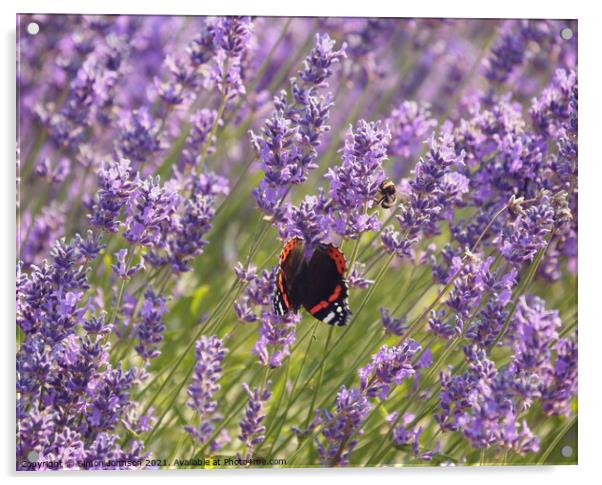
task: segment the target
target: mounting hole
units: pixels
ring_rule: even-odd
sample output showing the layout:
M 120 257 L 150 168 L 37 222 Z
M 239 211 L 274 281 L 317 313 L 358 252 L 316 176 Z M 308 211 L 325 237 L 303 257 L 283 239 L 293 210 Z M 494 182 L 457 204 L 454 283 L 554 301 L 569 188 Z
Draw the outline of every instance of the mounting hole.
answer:
M 33 36 L 38 34 L 40 29 L 40 27 L 38 23 L 34 22 L 30 22 L 27 26 L 26 29 L 28 33 L 29 34 Z
M 561 449 L 561 455 L 566 458 L 568 458 L 572 456 L 573 452 L 572 447 L 567 445 Z
M 560 34 L 561 38 L 568 41 L 569 39 L 570 41 L 573 37 L 573 33 L 572 29 L 566 27 L 562 29 L 561 28 Z

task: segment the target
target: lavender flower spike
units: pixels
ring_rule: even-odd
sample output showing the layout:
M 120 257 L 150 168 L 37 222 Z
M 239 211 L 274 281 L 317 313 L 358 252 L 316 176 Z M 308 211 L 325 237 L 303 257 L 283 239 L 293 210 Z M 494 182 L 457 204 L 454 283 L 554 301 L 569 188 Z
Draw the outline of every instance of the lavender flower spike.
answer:
M 155 178 L 136 179 L 136 189 L 131 200 L 123 236 L 130 244 L 151 247 L 156 247 L 161 245 L 162 234 L 170 224 L 172 216 L 179 201 L 179 197 L 174 191 L 160 185 L 159 176 Z
M 215 336 L 208 337 L 203 336 L 196 342 L 196 363 L 191 383 L 187 390 L 190 400 L 188 404 L 199 416 L 201 423 L 197 426 L 186 426 L 185 429 L 201 444 L 205 444 L 214 431 L 214 423 L 220 419 L 217 413 L 217 403 L 213 398 L 220 388 L 218 383 L 222 374 L 222 363 L 227 352 L 221 340 Z M 217 451 L 221 445 L 216 441 L 211 444 L 211 451 Z
M 126 206 L 135 189 L 135 183 L 133 179 L 134 174 L 129 160 L 125 159 L 121 159 L 116 162 L 105 164 L 98 174 L 98 189 L 97 194 L 88 217 L 90 224 L 112 233 L 116 232 L 121 226 L 119 216 L 124 206 Z
M 264 439 L 265 426 L 261 424 L 265 416 L 263 413 L 263 405 L 271 396 L 271 392 L 266 388 L 269 388 L 269 382 L 264 390 L 257 388 L 251 390 L 247 383 L 243 383 L 242 386 L 248 397 L 248 401 L 244 417 L 240 423 L 241 434 L 239 436 L 240 441 L 245 445 L 246 451 L 246 456 L 241 457 L 244 459 L 251 457 L 256 446 L 261 443 Z
M 144 268 L 144 264 L 141 262 L 135 265 L 128 266 L 127 260 L 128 252 L 132 252 L 132 249 L 120 249 L 116 255 L 117 259 L 117 263 L 112 265 L 113 270 L 119 278 L 126 280 L 131 278 L 135 273 Z
M 326 177 L 330 179 L 330 190 L 329 194 L 333 201 L 333 225 L 334 231 L 343 236 L 355 239 L 364 231 L 374 231 L 380 228 L 377 214 L 367 215 L 365 211 L 376 195 L 380 184 L 386 177 L 381 163 L 386 159 L 388 143 L 391 137 L 389 129 L 381 122 L 367 122 L 361 119 L 355 128 L 349 127 L 346 136 L 341 165 L 328 171 Z
M 144 295 L 144 301 L 140 313 L 142 319 L 138 326 L 136 331 L 139 342 L 135 348 L 139 355 L 143 357 L 147 361 L 161 355 L 157 345 L 163 340 L 162 332 L 166 329 L 162 320 L 163 316 L 167 311 L 164 298 L 155 294 L 153 290 L 149 288 Z
M 260 337 L 255 346 L 254 351 L 258 356 L 261 364 L 270 368 L 280 367 L 284 359 L 290 355 L 290 347 L 294 344 L 296 335 L 296 326 L 301 317 L 293 312 L 281 317 L 275 314 L 271 311 L 264 311 L 262 315 L 261 322 Z
M 127 158 L 139 165 L 151 160 L 152 156 L 162 149 L 163 145 L 158 135 L 159 129 L 159 124 L 153 118 L 149 110 L 145 107 L 128 114 L 120 123 L 120 130 L 118 138 L 115 144 L 116 153 L 122 157 Z
M 352 434 L 361 433 L 360 429 L 370 410 L 370 405 L 365 395 L 356 388 L 348 389 L 343 385 L 337 395 L 336 408 L 334 414 L 324 410 L 323 415 L 320 419 L 323 423 L 322 434 L 325 442 L 316 441 L 318 449 L 318 455 L 323 465 L 331 466 L 344 465 L 348 464 L 348 458 L 357 444 L 357 439 L 348 439 Z
M 318 94 L 318 90 L 327 86 L 326 80 L 332 73 L 332 66 L 345 56 L 345 43 L 338 52 L 333 49 L 334 43 L 327 34 L 315 36 L 316 45 L 304 62 L 303 69 L 298 72 L 298 77 L 290 80 L 292 98 L 291 102 L 284 90 L 274 99 L 275 110 L 267 120 L 260 136 L 250 131 L 251 141 L 260 160 L 265 176 L 253 193 L 260 209 L 278 221 L 281 217 L 280 206 L 290 184 L 299 184 L 306 181 L 310 171 L 316 168 L 317 150 L 323 133 L 330 129 L 326 123 L 333 103 Z

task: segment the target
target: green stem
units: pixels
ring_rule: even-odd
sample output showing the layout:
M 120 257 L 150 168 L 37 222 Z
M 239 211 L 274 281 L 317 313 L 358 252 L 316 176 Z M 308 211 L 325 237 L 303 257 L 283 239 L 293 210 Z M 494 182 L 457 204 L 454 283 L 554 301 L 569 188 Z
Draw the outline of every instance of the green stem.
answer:
M 224 113 L 227 101 L 226 94 L 223 94 L 220 103 L 218 110 L 217 115 L 213 124 L 210 132 L 206 140 L 204 141 L 199 158 L 199 161 L 197 165 L 196 173 L 200 175 L 203 171 L 203 169 L 206 164 L 206 160 L 210 145 L 216 134 L 217 128 L 222 117 Z M 225 70 L 228 71 L 228 62 L 226 59 L 225 66 Z
M 301 375 L 304 369 L 306 361 L 315 338 L 315 332 L 319 323 L 316 319 L 313 327 L 310 339 L 307 346 L 298 372 L 289 393 L 289 398 L 287 401 L 287 405 L 280 418 L 278 421 L 278 426 L 276 430 L 276 434 L 273 440 L 272 445 L 269 451 L 269 456 L 273 456 L 272 454 L 276 443 L 279 438 L 291 405 L 292 403 L 292 399 Z M 266 440 L 271 435 L 272 429 L 268 428 L 266 435 Z
M 317 382 L 315 386 L 310 405 L 308 411 L 304 426 L 304 429 L 307 429 L 314 413 L 314 408 L 318 392 L 319 392 L 322 384 L 323 375 L 325 360 L 322 360 L 318 373 L 318 377 Z M 329 328 L 327 339 L 324 348 L 324 354 L 327 355 L 330 353 L 329 345 L 331 340 L 334 329 L 334 325 Z
M 115 325 L 118 313 L 120 309 L 121 303 L 127 282 L 127 279 L 123 278 L 118 293 L 117 299 L 109 320 L 110 325 L 113 326 Z M 126 274 L 131 265 L 135 255 L 135 251 L 131 250 L 125 265 L 125 270 Z

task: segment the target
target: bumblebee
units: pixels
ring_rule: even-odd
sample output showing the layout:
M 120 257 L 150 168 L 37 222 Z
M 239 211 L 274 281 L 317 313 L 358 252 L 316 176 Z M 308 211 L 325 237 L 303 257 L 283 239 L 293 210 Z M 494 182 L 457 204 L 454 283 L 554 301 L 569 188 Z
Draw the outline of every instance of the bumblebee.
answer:
M 395 203 L 397 199 L 397 192 L 395 184 L 389 179 L 385 179 L 379 186 L 377 194 L 375 198 L 375 203 L 383 208 L 388 209 L 392 207 Z

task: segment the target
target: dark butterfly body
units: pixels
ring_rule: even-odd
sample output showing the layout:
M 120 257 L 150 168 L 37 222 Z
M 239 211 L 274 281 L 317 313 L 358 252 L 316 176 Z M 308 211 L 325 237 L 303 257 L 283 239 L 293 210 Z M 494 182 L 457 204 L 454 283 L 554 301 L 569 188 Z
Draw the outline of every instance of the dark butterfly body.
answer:
M 305 244 L 301 238 L 293 238 L 286 243 L 282 250 L 279 261 L 279 270 L 277 274 L 276 287 L 274 298 L 274 308 L 277 314 L 282 316 L 290 311 L 298 311 L 302 305 L 315 318 L 331 325 L 342 326 L 346 324 L 351 313 L 348 306 L 348 287 L 344 277 L 347 269 L 344 255 L 340 250 L 331 244 L 319 244 L 314 251 L 309 260 L 305 260 Z

